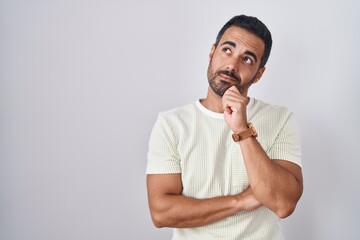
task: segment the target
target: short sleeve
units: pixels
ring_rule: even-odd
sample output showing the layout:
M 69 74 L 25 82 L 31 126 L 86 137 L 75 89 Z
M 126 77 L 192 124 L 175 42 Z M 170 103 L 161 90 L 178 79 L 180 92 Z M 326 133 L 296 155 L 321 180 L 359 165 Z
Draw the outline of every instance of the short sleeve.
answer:
M 297 122 L 294 117 L 295 116 L 291 113 L 285 121 L 278 135 L 275 140 L 273 145 L 269 149 L 267 153 L 270 159 L 286 160 L 295 163 L 301 167 L 301 139 L 299 127 Z
M 177 173 L 181 173 L 180 158 L 177 149 L 177 141 L 173 130 L 161 114 L 160 113 L 152 130 L 149 142 L 148 159 L 146 174 L 160 174 Z

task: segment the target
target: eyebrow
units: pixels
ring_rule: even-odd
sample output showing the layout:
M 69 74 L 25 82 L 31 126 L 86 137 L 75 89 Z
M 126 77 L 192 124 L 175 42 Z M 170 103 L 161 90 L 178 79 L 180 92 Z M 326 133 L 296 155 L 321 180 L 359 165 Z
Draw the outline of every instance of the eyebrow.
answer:
M 252 56 L 255 60 L 257 63 L 257 57 L 255 53 L 251 51 L 247 50 L 246 49 L 245 54 Z M 236 43 L 235 43 L 231 41 L 226 41 L 222 43 L 221 46 L 228 44 L 229 45 L 235 48 L 236 47 Z
M 227 44 L 235 48 L 236 47 L 236 43 L 235 43 L 231 41 L 226 41 L 222 43 L 221 46 L 222 46 L 226 44 Z

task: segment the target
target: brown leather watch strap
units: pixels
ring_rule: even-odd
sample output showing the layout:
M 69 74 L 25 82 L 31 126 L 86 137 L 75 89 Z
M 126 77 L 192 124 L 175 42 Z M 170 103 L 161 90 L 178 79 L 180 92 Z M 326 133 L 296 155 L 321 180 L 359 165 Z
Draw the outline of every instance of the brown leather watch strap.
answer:
M 249 123 L 248 126 L 249 128 L 246 130 L 239 133 L 234 133 L 232 136 L 233 140 L 236 142 L 238 142 L 250 137 L 255 137 L 256 139 L 257 135 L 256 131 L 255 129 L 251 123 Z

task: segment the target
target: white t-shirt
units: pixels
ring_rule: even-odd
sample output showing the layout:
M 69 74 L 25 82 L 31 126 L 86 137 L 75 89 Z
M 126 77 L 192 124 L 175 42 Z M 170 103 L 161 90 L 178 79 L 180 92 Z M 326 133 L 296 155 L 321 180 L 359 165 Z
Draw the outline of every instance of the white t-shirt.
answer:
M 160 113 L 152 131 L 149 144 L 147 174 L 158 174 L 181 173 L 183 188 L 182 195 L 199 199 L 238 194 L 248 188 L 249 182 L 240 146 L 231 139 L 232 132 L 226 123 L 222 114 L 213 112 L 205 108 L 198 100 L 197 101 L 183 107 Z M 299 129 L 292 113 L 285 108 L 268 104 L 251 97 L 247 108 L 248 121 L 253 124 L 258 134 L 257 139 L 267 154 L 271 159 L 287 160 L 301 166 L 301 149 Z M 217 222 L 202 227 L 174 229 L 173 240 L 220 239 L 262 239 L 283 239 L 279 223 L 279 217 L 269 209 L 263 206 L 253 211 L 241 211 L 231 216 Z

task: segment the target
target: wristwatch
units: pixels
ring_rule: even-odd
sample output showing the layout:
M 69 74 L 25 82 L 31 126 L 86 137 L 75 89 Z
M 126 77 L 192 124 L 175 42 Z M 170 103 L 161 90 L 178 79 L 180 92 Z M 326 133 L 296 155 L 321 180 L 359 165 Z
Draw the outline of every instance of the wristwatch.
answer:
M 232 137 L 235 142 L 239 142 L 247 138 L 252 137 L 256 138 L 258 136 L 256 131 L 254 127 L 250 122 L 248 125 L 248 129 L 239 133 L 234 133 L 232 136 Z

